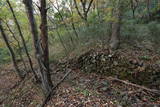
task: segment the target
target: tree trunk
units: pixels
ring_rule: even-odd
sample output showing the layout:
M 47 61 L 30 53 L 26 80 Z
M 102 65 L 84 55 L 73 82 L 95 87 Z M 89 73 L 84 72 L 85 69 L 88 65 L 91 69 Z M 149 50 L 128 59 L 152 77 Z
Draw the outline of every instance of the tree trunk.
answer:
M 112 25 L 112 33 L 110 41 L 110 47 L 112 50 L 116 50 L 119 46 L 120 40 L 120 23 L 118 22 L 113 22 Z
M 0 29 L 2 37 L 3 38 L 6 45 L 10 53 L 14 67 L 16 71 L 16 72 L 21 79 L 25 78 L 23 77 L 25 76 L 21 73 L 19 68 L 18 67 L 15 56 L 14 52 L 9 43 L 7 37 L 5 33 L 2 25 L 1 20 L 0 21 Z
M 43 48 L 42 46 L 43 50 L 41 50 L 40 41 L 38 38 L 38 31 L 37 26 L 33 13 L 32 0 L 25 0 L 22 2 L 24 2 L 27 12 L 28 17 L 30 24 L 31 30 L 33 37 L 33 41 L 35 49 L 35 54 L 39 68 L 40 68 L 40 71 L 39 72 L 42 84 L 42 88 L 44 92 L 44 93 L 46 96 L 49 92 L 50 94 L 51 88 L 52 90 L 53 85 L 51 81 L 51 79 L 49 71 L 49 59 L 48 44 L 47 44 L 48 42 L 47 25 L 47 21 L 46 19 L 42 21 L 46 21 L 42 23 L 44 24 L 41 24 L 41 30 L 45 30 L 41 35 L 41 37 L 44 37 L 40 39 L 42 40 Z M 41 12 L 42 10 L 44 8 L 41 8 Z M 47 14 L 45 12 L 45 14 L 47 17 Z M 47 18 L 45 17 L 43 17 L 43 18 Z M 44 10 L 42 11 L 44 12 Z M 47 35 L 47 39 L 46 37 Z M 46 41 L 47 43 L 45 43 Z M 45 11 L 46 12 L 48 11 Z M 48 53 L 45 53 L 46 52 Z M 46 54 L 43 54 L 44 53 Z
M 42 60 L 43 58 L 43 63 L 46 68 L 47 69 L 45 73 L 46 73 L 48 81 L 50 86 L 52 86 L 52 83 L 50 75 L 49 62 L 49 55 L 48 40 L 48 32 L 47 17 L 47 11 L 46 4 L 46 0 L 40 0 L 40 5 L 41 5 L 40 9 L 41 19 L 41 23 L 40 28 L 41 32 L 40 36 L 41 34 L 42 45 L 41 43 L 43 53 Z
M 115 20 L 112 24 L 112 32 L 109 47 L 110 45 L 111 50 L 115 50 L 118 49 L 120 42 L 120 34 L 121 24 L 121 20 L 122 14 L 121 16 L 122 10 L 121 6 L 119 6 L 119 9 L 118 7 L 115 14 L 116 22 Z M 120 3 L 119 5 L 121 5 Z

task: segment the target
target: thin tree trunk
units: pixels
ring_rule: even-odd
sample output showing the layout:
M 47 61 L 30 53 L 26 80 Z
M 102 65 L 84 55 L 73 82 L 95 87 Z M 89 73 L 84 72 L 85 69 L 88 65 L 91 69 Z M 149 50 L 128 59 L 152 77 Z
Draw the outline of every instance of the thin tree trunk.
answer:
M 132 0 L 130 0 L 131 7 L 132 11 L 133 19 L 135 19 L 135 9 L 136 9 L 134 5 L 134 1 Z
M 25 78 L 23 77 L 25 76 L 21 73 L 19 68 L 18 67 L 15 56 L 14 52 L 9 43 L 6 35 L 3 28 L 1 21 L 1 18 L 0 21 L 0 29 L 2 37 L 3 38 L 8 49 L 10 53 L 14 67 L 16 71 L 16 72 L 21 79 Z
M 58 30 L 57 28 L 56 31 L 56 32 L 62 45 L 65 50 L 65 51 L 66 56 L 68 56 L 67 48 L 66 47 L 64 43 Z M 49 18 L 51 17 L 48 17 L 50 22 L 53 24 L 55 23 L 53 22 L 52 19 Z M 57 27 L 57 24 L 56 25 Z
M 27 66 L 26 65 L 23 57 L 22 54 L 20 43 L 16 37 L 14 33 L 9 26 L 7 22 L 6 21 L 6 25 L 8 29 L 17 43 L 18 45 L 19 52 L 18 52 L 24 66 L 25 70 L 27 70 Z
M 146 1 L 147 5 L 146 3 L 147 7 L 148 17 L 149 21 L 151 19 L 150 6 L 150 0 L 148 0 Z
M 72 23 L 72 28 L 77 38 L 78 40 L 79 38 L 79 36 L 76 30 L 75 24 L 74 23 L 72 19 L 71 25 Z
M 69 36 L 70 40 L 72 44 L 73 46 L 74 44 L 74 43 L 71 32 L 70 32 L 66 23 L 64 20 L 63 16 L 60 11 L 59 8 L 57 8 L 51 0 L 49 0 L 49 1 L 58 12 L 58 13 L 60 16 L 61 21 L 63 22 L 67 32 Z M 57 5 L 58 5 L 58 4 L 57 3 Z
M 70 15 L 72 16 L 71 21 L 72 28 L 74 32 L 77 39 L 79 40 L 79 36 L 76 30 L 75 23 L 74 25 L 73 15 L 72 4 L 70 4 Z
M 64 44 L 60 34 L 58 30 L 56 30 L 56 32 L 62 45 L 64 47 L 66 56 L 68 56 L 67 48 L 65 46 L 65 44 Z
M 36 80 L 38 80 L 38 77 L 37 77 L 35 72 L 33 68 L 32 60 L 31 59 L 26 45 L 25 40 L 22 33 L 20 26 L 17 19 L 13 9 L 9 1 L 10 0 L 6 0 L 10 9 L 10 10 L 12 13 L 14 20 L 19 32 L 20 38 L 21 36 L 22 43 L 24 47 L 26 54 L 28 58 L 29 63 L 32 71 Z

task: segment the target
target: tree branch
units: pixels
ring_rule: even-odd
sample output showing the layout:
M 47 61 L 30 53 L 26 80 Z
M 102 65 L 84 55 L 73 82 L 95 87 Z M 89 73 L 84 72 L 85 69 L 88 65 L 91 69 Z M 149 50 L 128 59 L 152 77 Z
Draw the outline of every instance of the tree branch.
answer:
M 83 15 L 81 13 L 78 8 L 78 6 L 76 0 L 74 0 L 75 7 L 79 15 L 82 19 L 84 19 Z

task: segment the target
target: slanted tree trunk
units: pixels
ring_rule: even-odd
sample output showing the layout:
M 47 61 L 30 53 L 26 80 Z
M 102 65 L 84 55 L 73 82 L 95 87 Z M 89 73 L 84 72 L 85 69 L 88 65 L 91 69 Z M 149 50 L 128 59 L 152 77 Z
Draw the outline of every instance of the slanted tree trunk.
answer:
M 57 28 L 56 31 L 56 32 L 63 47 L 65 51 L 66 56 L 68 56 L 68 52 L 64 42 L 63 43 L 63 39 L 62 39 L 59 31 L 58 30 Z M 49 17 L 48 17 L 50 22 L 54 24 L 53 20 Z M 57 23 L 56 26 L 58 26 Z M 52 36 L 53 36 L 53 35 L 52 34 Z
M 71 18 L 71 22 L 72 28 L 75 34 L 77 39 L 79 40 L 79 36 L 77 30 L 76 32 L 76 28 L 74 22 L 73 15 L 73 11 L 72 6 L 73 8 L 72 3 L 71 1 L 69 5 L 70 7 L 70 14 L 72 17 Z
M 21 47 L 20 43 L 16 37 L 14 33 L 11 29 L 7 22 L 5 22 L 6 25 L 8 29 L 12 35 L 15 41 L 17 42 L 18 46 L 19 52 L 18 52 L 23 64 L 25 69 L 27 69 L 27 68 L 26 64 L 22 55 Z
M 21 79 L 25 78 L 24 77 L 24 76 L 18 67 L 16 60 L 16 58 L 13 50 L 9 43 L 6 35 L 3 28 L 1 21 L 1 18 L 0 20 L 0 29 L 2 37 L 3 38 L 6 45 L 10 53 L 14 67 L 16 71 L 16 72 Z
M 13 9 L 11 5 L 9 0 L 6 0 L 11 12 L 12 12 L 12 13 L 14 20 L 15 23 L 18 29 L 19 35 L 22 41 L 22 43 L 24 47 L 24 49 L 28 58 L 29 63 L 32 71 L 36 80 L 38 80 L 38 77 L 36 75 L 35 70 L 34 72 L 32 61 L 27 48 L 24 37 L 22 33 L 21 28 L 19 24 Z
M 122 13 L 121 15 L 122 11 L 122 7 L 120 6 L 116 9 L 115 15 L 115 19 L 116 19 L 112 24 L 112 32 L 110 40 L 110 44 L 109 45 L 111 50 L 115 50 L 118 49 L 118 48 L 120 44 L 120 33 L 121 25 L 121 21 Z M 118 4 L 120 5 L 122 4 Z
M 32 0 L 23 0 L 24 3 L 26 8 L 28 17 L 30 24 L 32 34 L 33 38 L 33 41 L 35 49 L 35 54 L 39 68 L 40 68 L 39 72 L 41 81 L 42 83 L 42 88 L 44 92 L 45 95 L 49 95 L 47 94 L 50 93 L 51 89 L 52 89 L 53 85 L 51 81 L 51 79 L 49 71 L 49 57 L 48 42 L 47 25 L 47 19 L 43 19 L 42 21 L 44 21 L 41 25 L 41 30 L 43 30 L 45 31 L 42 31 L 41 36 L 42 37 L 39 41 L 38 35 L 38 31 L 37 26 L 33 13 Z M 46 6 L 42 3 L 45 3 L 45 1 L 41 1 L 41 6 L 44 7 L 39 10 L 41 10 L 41 14 L 46 16 L 41 17 L 43 18 L 46 18 L 47 16 L 46 11 L 47 13 Z M 42 40 L 42 45 L 43 47 L 40 46 L 40 40 Z M 43 13 L 44 12 L 46 13 Z

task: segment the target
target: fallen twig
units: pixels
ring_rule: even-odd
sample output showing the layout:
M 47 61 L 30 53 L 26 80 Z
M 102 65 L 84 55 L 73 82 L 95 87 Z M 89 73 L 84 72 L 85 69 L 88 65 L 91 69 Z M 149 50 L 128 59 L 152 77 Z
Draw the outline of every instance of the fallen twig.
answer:
M 156 104 L 148 103 L 135 103 L 134 105 L 133 103 L 131 107 L 160 107 L 160 104 Z
M 47 95 L 42 104 L 41 107 L 44 107 L 47 103 L 49 100 L 51 96 L 51 95 L 55 94 L 52 92 L 56 92 L 54 90 L 60 85 L 71 72 L 72 70 L 70 68 L 69 70 L 63 77 L 56 85 L 56 86 L 53 87 L 51 92 Z
M 129 95 L 137 93 L 142 92 L 142 89 L 138 89 L 140 90 L 132 91 L 127 91 L 122 93 L 124 96 L 125 94 Z
M 109 77 L 108 79 L 112 81 L 117 81 L 123 83 L 127 85 L 130 85 L 141 89 L 155 94 L 160 95 L 160 91 L 159 90 L 146 88 L 146 87 L 135 84 L 122 80 L 121 80 L 117 78 Z

